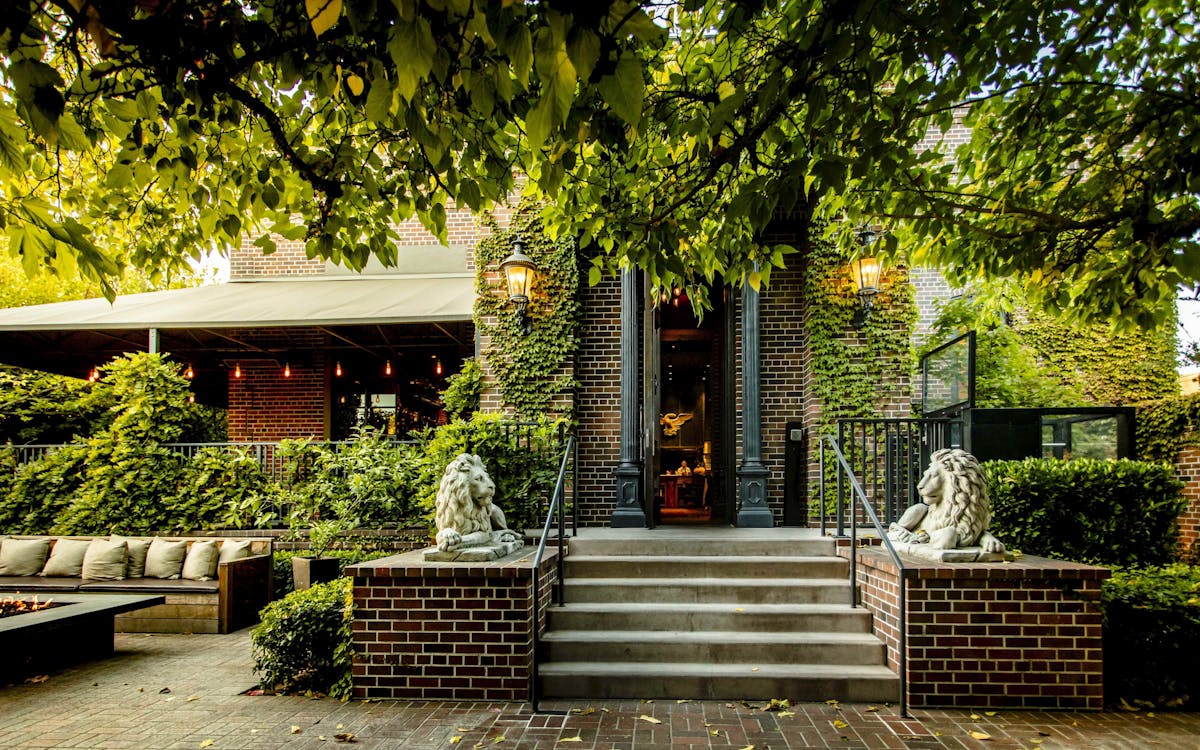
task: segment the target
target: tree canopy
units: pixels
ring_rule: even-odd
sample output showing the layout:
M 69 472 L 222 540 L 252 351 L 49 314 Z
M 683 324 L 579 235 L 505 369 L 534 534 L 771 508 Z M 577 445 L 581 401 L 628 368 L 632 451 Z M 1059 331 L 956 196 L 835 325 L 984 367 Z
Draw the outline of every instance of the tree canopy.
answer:
M 793 249 L 773 242 L 774 222 L 783 217 L 805 230 L 830 226 L 846 242 L 862 222 L 884 227 L 886 248 L 948 269 L 957 282 L 992 274 L 1020 274 L 1043 301 L 1081 315 L 1151 319 L 1179 284 L 1200 283 L 1197 49 L 1195 0 L 1118 0 L 1114 3 L 1025 0 L 998 8 L 938 0 L 686 0 L 682 2 L 465 0 L 14 0 L 0 35 L 0 218 L 11 249 L 25 264 L 106 279 L 124 264 L 159 270 L 248 234 L 268 252 L 276 235 L 306 239 L 310 252 L 356 268 L 372 255 L 394 262 L 394 224 L 413 215 L 443 238 L 448 203 L 484 210 L 517 189 L 548 196 L 547 227 L 595 249 L 591 278 L 635 262 L 657 283 L 766 279 Z M 929 145 L 962 116 L 974 134 L 965 145 Z

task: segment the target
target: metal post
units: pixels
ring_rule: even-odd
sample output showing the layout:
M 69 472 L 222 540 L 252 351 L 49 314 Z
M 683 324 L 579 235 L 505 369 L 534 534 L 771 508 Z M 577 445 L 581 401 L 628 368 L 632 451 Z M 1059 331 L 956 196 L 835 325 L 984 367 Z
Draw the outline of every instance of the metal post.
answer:
M 638 320 L 637 309 L 638 287 L 635 269 L 627 268 L 621 273 L 621 362 L 620 463 L 616 471 L 617 499 L 610 523 L 613 528 L 646 528 L 647 520 L 641 502 L 642 470 L 640 459 L 641 449 L 637 384 L 638 380 Z
M 158 328 L 150 328 L 148 332 L 148 353 L 153 354 L 158 353 L 160 349 L 160 340 Z
M 743 385 L 743 451 L 742 462 L 738 469 L 740 508 L 737 517 L 737 527 L 770 528 L 774 526 L 774 518 L 766 502 L 767 468 L 761 463 L 761 411 L 759 321 L 759 295 L 747 278 L 742 287 L 742 363 Z

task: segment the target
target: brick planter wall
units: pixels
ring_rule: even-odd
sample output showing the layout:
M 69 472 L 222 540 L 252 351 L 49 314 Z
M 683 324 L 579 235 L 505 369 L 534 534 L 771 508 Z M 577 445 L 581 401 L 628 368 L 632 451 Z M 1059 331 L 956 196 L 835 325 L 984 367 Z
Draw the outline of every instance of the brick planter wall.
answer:
M 1102 616 L 1099 605 L 1101 585 L 1111 572 L 1104 568 L 1026 556 L 1011 564 L 945 564 L 906 560 L 908 677 L 909 703 L 915 707 L 976 707 L 1102 710 L 1103 702 Z M 899 572 L 887 552 L 873 547 L 858 551 L 858 577 L 861 603 L 873 613 L 875 633 L 887 643 L 890 668 L 899 671 Z M 838 551 L 847 557 L 848 547 Z
M 348 567 L 354 578 L 355 613 L 352 633 L 356 653 L 353 669 L 354 698 L 524 701 L 528 699 L 533 656 L 533 561 L 535 549 L 527 546 L 522 552 L 499 561 L 484 563 L 426 563 L 420 550 Z M 538 629 L 544 629 L 546 608 L 550 602 L 555 573 L 555 551 L 548 549 L 539 574 L 540 602 Z
M 1181 448 L 1175 462 L 1176 471 L 1185 484 L 1182 493 L 1189 503 L 1179 518 L 1179 550 L 1186 553 L 1200 542 L 1200 445 L 1188 443 Z

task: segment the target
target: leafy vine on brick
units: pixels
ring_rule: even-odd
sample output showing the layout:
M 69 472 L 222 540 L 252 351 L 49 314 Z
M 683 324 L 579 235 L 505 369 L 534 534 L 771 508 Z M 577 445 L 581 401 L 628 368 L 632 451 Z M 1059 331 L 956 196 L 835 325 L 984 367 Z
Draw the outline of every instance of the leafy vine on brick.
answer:
M 503 403 L 520 418 L 530 418 L 553 412 L 571 418 L 571 396 L 577 385 L 572 368 L 578 346 L 581 305 L 578 298 L 579 272 L 575 241 L 571 238 L 549 239 L 543 231 L 539 207 L 533 203 L 523 203 L 514 214 L 508 229 L 501 229 L 493 223 L 491 235 L 480 242 L 475 252 L 477 297 L 474 312 L 475 326 L 489 343 L 484 357 L 498 387 Z M 488 271 L 494 272 L 513 249 L 513 241 L 519 237 L 524 243 L 524 251 L 538 266 L 528 310 L 533 322 L 531 331 L 525 333 L 515 316 L 504 289 L 488 283 Z
M 860 303 L 848 273 L 850 250 L 818 237 L 808 247 L 805 279 L 806 323 L 812 355 L 813 387 L 822 405 L 821 420 L 818 429 L 822 434 L 833 434 L 838 419 L 876 416 L 880 395 L 894 389 L 912 370 L 911 334 L 917 315 L 914 292 L 905 266 L 893 266 L 886 269 L 873 309 L 864 326 L 856 331 L 850 323 Z

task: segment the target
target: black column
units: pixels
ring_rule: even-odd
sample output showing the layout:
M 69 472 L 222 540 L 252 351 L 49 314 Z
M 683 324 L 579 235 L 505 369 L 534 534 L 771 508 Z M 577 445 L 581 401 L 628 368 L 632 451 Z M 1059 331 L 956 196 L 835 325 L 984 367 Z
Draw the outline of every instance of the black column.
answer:
M 737 518 L 737 527 L 769 528 L 774 526 L 773 516 L 766 502 L 767 470 L 761 461 L 761 414 L 759 324 L 759 294 L 746 280 L 742 287 L 742 342 L 743 428 L 742 461 L 738 469 L 740 507 Z
M 611 526 L 615 528 L 627 528 L 646 527 L 646 517 L 641 504 L 642 469 L 641 461 L 638 386 L 638 319 L 637 312 L 638 290 L 636 271 L 632 268 L 621 271 L 621 368 L 620 463 L 616 471 L 616 506 L 611 518 Z

